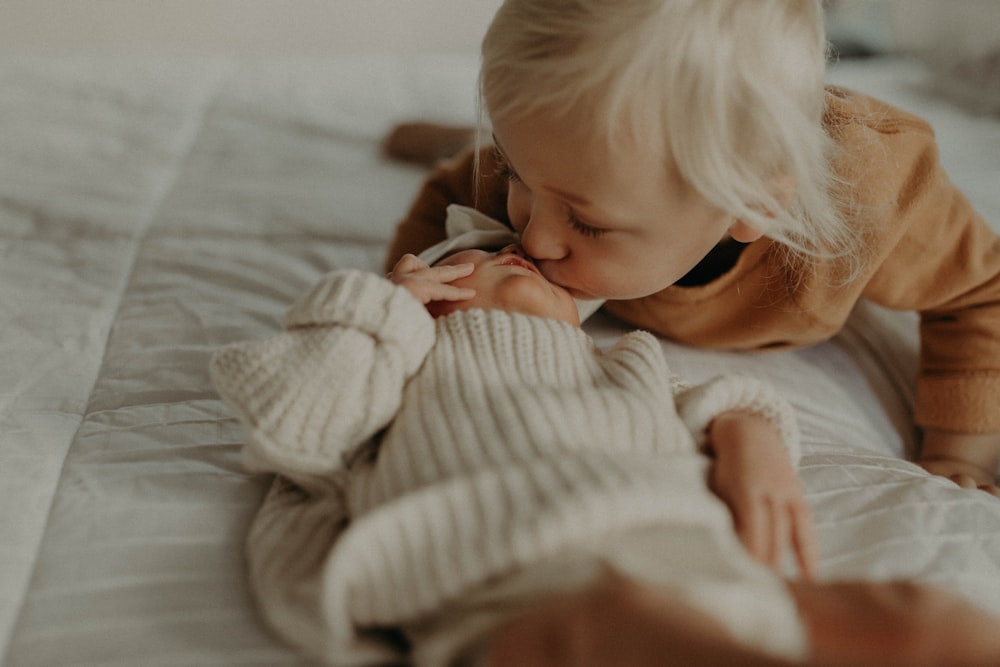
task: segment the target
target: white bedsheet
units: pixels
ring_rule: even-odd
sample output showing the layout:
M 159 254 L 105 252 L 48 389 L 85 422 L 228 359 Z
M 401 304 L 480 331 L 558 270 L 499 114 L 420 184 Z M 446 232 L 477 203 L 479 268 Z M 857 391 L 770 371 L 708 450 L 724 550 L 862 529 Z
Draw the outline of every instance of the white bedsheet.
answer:
M 245 531 L 269 480 L 244 474 L 237 457 L 242 435 L 209 385 L 206 362 L 217 345 L 274 332 L 287 305 L 325 270 L 346 266 L 378 269 L 385 245 L 424 174 L 380 158 L 377 142 L 393 122 L 413 117 L 459 123 L 474 120 L 475 59 L 457 56 L 398 59 L 366 57 L 317 60 L 146 59 L 7 57 L 0 59 L 0 314 L 0 653 L 6 665 L 303 665 L 259 621 L 245 582 L 242 550 Z M 806 441 L 802 470 L 820 530 L 824 577 L 914 577 L 952 587 L 1000 615 L 1000 502 L 929 476 L 900 458 L 915 442 L 910 421 L 916 340 L 911 317 L 864 307 L 836 340 L 807 350 L 748 355 L 688 351 L 667 343 L 676 369 L 697 379 L 733 367 L 766 375 L 779 383 L 800 412 Z M 987 217 L 1000 225 L 1000 120 L 971 116 L 920 91 L 921 67 L 906 61 L 885 61 L 866 66 L 840 65 L 831 76 L 918 111 L 934 122 L 949 171 Z M 622 328 L 600 315 L 587 325 L 599 339 L 611 340 Z

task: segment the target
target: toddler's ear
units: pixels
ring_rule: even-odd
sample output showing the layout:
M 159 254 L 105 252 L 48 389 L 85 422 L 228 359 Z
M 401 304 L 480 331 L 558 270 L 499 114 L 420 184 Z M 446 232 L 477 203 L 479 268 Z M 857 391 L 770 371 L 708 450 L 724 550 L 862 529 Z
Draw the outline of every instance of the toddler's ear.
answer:
M 729 229 L 730 237 L 739 242 L 748 243 L 756 241 L 764 235 L 764 230 L 741 219 L 737 219 Z M 795 179 L 790 176 L 781 176 L 776 180 L 774 196 L 781 207 L 787 209 L 790 205 L 795 194 L 796 186 Z M 772 214 L 767 217 L 774 217 Z
M 755 241 L 763 236 L 763 230 L 738 218 L 729 229 L 729 233 L 730 237 L 739 242 L 744 243 L 750 243 Z

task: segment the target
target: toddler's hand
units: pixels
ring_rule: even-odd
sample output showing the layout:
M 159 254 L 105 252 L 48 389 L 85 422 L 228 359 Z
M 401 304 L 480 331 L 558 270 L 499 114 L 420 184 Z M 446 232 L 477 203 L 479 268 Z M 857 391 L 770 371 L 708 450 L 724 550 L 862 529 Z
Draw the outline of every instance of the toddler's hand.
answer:
M 928 429 L 924 435 L 921 454 L 917 461 L 919 465 L 929 472 L 949 479 L 964 488 L 982 490 L 1000 499 L 1000 492 L 995 475 L 1000 457 L 1000 434 L 975 434 L 953 433 Z
M 806 580 L 814 579 L 818 558 L 818 547 L 813 527 L 811 511 L 805 500 L 803 489 L 796 471 L 782 443 L 777 429 L 765 418 L 748 413 L 733 412 L 722 415 L 713 420 L 709 430 L 710 444 L 717 457 L 710 473 L 710 484 L 714 492 L 727 503 L 733 516 L 737 534 L 753 556 L 773 569 L 778 569 L 786 549 L 793 548 L 802 575 Z
M 411 254 L 405 254 L 386 277 L 392 282 L 405 288 L 424 305 L 434 301 L 461 301 L 475 297 L 475 290 L 452 285 L 448 283 L 471 274 L 475 267 L 472 263 L 436 266 L 431 266 Z
M 987 471 L 974 464 L 962 460 L 946 459 L 920 459 L 917 464 L 932 474 L 948 478 L 962 488 L 973 489 L 978 489 L 1000 498 L 1000 487 L 996 483 L 992 475 Z

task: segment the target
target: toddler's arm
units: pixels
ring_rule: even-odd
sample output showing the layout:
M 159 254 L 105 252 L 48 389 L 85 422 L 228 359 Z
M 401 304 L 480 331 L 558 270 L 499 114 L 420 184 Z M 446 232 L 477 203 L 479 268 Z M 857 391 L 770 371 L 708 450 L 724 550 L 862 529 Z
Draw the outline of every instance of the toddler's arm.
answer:
M 475 126 L 445 125 L 427 122 L 417 121 L 399 124 L 393 128 L 383 141 L 383 151 L 389 157 L 408 162 L 430 166 L 441 160 L 452 157 L 473 145 L 475 141 L 476 131 Z

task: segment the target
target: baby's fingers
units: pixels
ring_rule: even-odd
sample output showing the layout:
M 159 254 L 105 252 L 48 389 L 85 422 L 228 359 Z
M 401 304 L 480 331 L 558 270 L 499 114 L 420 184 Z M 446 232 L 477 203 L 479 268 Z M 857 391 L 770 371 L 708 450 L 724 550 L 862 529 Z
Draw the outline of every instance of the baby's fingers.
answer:
M 434 291 L 431 301 L 462 301 L 472 299 L 476 293 L 474 289 L 470 288 L 464 288 L 446 284 L 440 284 Z
M 772 569 L 777 570 L 780 566 L 782 557 L 792 540 L 794 526 L 785 504 L 772 497 L 767 497 L 765 501 L 771 520 L 770 540 L 768 544 L 769 548 L 766 562 Z
M 790 503 L 767 496 L 746 507 L 737 525 L 737 532 L 745 547 L 755 559 L 774 570 L 778 570 L 781 566 L 783 556 L 790 547 L 793 551 L 804 580 L 815 579 L 819 553 L 818 545 L 813 526 L 811 513 L 807 505 L 800 503 Z
M 476 264 L 470 263 L 462 263 L 460 264 L 435 266 L 430 268 L 431 273 L 435 279 L 443 283 L 447 283 L 467 276 L 473 273 Z
M 394 266 L 389 275 L 390 277 L 394 274 L 399 275 L 410 273 L 423 269 L 429 268 L 429 265 L 415 255 L 408 253 L 400 258 Z
M 755 559 L 771 567 L 772 538 L 771 516 L 765 505 L 759 502 L 744 502 L 741 507 L 736 520 L 736 532 L 744 546 Z
M 819 549 L 811 512 L 808 506 L 803 503 L 797 503 L 792 505 L 790 509 L 792 521 L 792 542 L 803 579 L 811 582 L 816 577 L 819 558 Z

